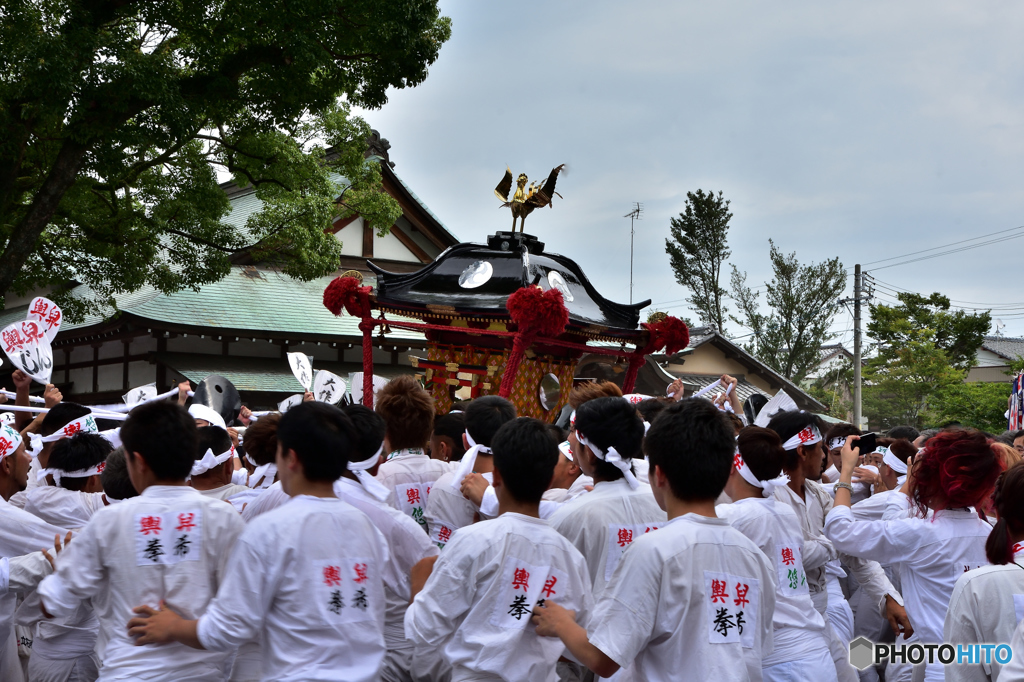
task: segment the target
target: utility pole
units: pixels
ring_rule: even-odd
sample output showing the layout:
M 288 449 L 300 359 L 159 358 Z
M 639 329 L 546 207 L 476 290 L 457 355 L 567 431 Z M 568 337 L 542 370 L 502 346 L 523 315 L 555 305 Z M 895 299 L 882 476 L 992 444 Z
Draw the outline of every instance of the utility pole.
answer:
M 862 278 L 861 265 L 856 263 L 854 278 L 854 384 L 853 399 L 854 427 L 861 429 L 862 411 L 861 391 L 862 387 L 861 344 L 861 304 Z
M 634 221 L 642 218 L 643 206 L 640 202 L 636 202 L 632 211 L 622 217 L 629 217 L 631 221 L 630 259 L 630 287 L 629 289 L 630 305 L 633 301 L 633 262 L 634 226 Z

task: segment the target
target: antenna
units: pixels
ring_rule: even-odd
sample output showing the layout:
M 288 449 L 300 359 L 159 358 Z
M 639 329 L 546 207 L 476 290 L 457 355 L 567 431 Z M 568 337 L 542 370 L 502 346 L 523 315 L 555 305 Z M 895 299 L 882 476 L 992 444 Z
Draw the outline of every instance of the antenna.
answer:
M 634 229 L 634 222 L 641 219 L 643 211 L 643 204 L 638 202 L 634 202 L 634 208 L 622 217 L 629 217 L 631 221 L 630 257 L 630 287 L 629 291 L 630 297 L 630 305 L 633 301 L 633 255 L 634 251 L 633 246 L 635 230 Z
M 1006 325 L 1001 319 L 997 318 L 994 321 L 996 330 L 995 331 L 995 336 L 1000 337 L 1002 336 L 1002 331 Z

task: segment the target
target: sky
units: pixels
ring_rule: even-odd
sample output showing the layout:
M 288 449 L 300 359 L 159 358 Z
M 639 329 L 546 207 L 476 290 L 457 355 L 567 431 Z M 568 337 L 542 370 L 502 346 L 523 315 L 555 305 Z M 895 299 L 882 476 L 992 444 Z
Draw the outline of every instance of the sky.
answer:
M 479 242 L 512 222 L 492 192 L 507 167 L 540 181 L 557 164 L 567 164 L 553 208 L 534 211 L 525 228 L 547 244 L 547 250 L 574 258 L 605 298 L 629 301 L 630 221 L 623 216 L 639 201 L 645 212 L 635 226 L 633 298 L 680 316 L 694 316 L 683 300 L 690 294 L 675 281 L 664 246 L 671 218 L 683 211 L 688 190 L 721 191 L 731 203 L 730 262 L 748 274 L 748 285 L 760 287 L 771 278 L 768 240 L 805 263 L 839 257 L 852 276 L 853 267 L 1024 225 L 1024 2 L 692 2 L 686 1 L 489 3 L 476 0 L 441 0 L 441 11 L 452 19 L 453 33 L 423 85 L 392 91 L 385 107 L 361 115 L 390 142 L 395 171 L 460 240 Z M 1013 284 L 1024 237 L 1023 229 L 994 236 L 998 243 L 914 263 L 897 258 L 866 267 L 877 281 L 875 301 L 892 302 L 895 291 L 940 292 L 969 308 L 994 305 L 1005 336 L 1024 336 L 1024 293 Z M 844 311 L 832 323 L 838 340 L 852 348 L 851 315 Z M 749 331 L 730 323 L 729 336 L 741 337 Z

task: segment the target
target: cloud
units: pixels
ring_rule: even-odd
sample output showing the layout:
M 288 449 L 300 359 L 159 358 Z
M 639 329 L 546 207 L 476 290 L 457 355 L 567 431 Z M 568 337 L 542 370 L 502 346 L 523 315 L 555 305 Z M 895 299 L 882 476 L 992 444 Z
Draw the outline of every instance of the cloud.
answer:
M 530 216 L 526 226 L 555 250 L 576 259 L 606 297 L 628 301 L 629 221 L 622 217 L 635 201 L 645 202 L 645 216 L 637 225 L 634 271 L 635 299 L 676 300 L 688 295 L 674 281 L 664 250 L 669 218 L 682 210 L 687 190 L 720 190 L 732 201 L 731 260 L 757 284 L 770 276 L 767 238 L 809 262 L 840 256 L 847 267 L 1024 224 L 1024 95 L 1019 74 L 1024 52 L 1024 5 L 1006 2 L 786 3 L 603 2 L 571 3 L 520 2 L 511 7 L 462 0 L 440 3 L 453 22 L 453 35 L 423 86 L 393 92 L 387 106 L 363 115 L 391 142 L 396 171 L 462 240 L 478 241 L 512 223 L 507 211 L 499 211 L 492 190 L 507 165 L 538 180 L 554 165 L 567 162 L 570 172 L 558 182 L 564 201 Z M 991 302 L 1024 300 L 1012 285 L 1018 241 L 878 272 L 878 278 L 907 289 L 942 292 L 961 300 Z M 1024 335 L 1024 319 L 1003 315 L 1007 333 Z

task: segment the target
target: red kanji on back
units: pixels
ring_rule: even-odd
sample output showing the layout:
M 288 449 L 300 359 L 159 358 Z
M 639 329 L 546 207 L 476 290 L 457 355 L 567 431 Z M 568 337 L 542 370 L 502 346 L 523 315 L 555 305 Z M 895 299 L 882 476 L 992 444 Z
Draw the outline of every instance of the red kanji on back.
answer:
M 619 528 L 617 535 L 618 539 L 618 543 L 620 547 L 624 547 L 629 544 L 633 541 L 633 531 L 629 529 Z
M 140 530 L 143 534 L 148 535 L 152 533 L 159 535 L 161 530 L 161 517 L 157 516 L 146 516 L 141 518 L 140 523 Z
M 749 604 L 749 600 L 745 598 L 749 590 L 749 585 L 737 583 L 736 586 L 737 596 L 733 603 L 738 606 L 744 606 Z
M 336 566 L 325 566 L 323 569 L 324 584 L 330 587 L 339 586 L 341 583 L 340 567 Z
M 421 502 L 420 491 L 416 488 L 411 488 L 406 491 L 408 504 L 412 505 Z
M 529 574 L 525 569 L 517 568 L 514 571 L 513 583 L 512 584 L 514 590 L 521 587 L 524 591 L 528 591 L 529 587 L 528 582 Z
M 644 532 L 645 534 L 658 529 L 658 527 L 656 526 L 651 526 L 646 528 Z
M 782 562 L 786 565 L 791 565 L 795 563 L 795 559 L 791 548 L 785 546 L 781 551 Z
M 353 568 L 356 574 L 354 582 L 359 583 L 364 583 L 368 579 L 367 574 L 367 565 L 362 563 L 354 564 Z
M 446 543 L 450 540 L 451 534 L 451 530 L 445 526 L 442 525 L 438 532 L 438 537 L 440 542 Z
M 555 593 L 553 588 L 557 581 L 557 577 L 552 575 L 547 580 L 544 585 L 542 589 L 545 597 L 548 598 L 552 597 Z
M 712 582 L 712 603 L 720 602 L 725 603 L 729 595 L 725 591 L 727 586 L 725 581 L 713 579 Z
M 182 513 L 178 515 L 178 525 L 176 528 L 177 531 L 193 530 L 195 528 L 194 519 L 194 513 Z

